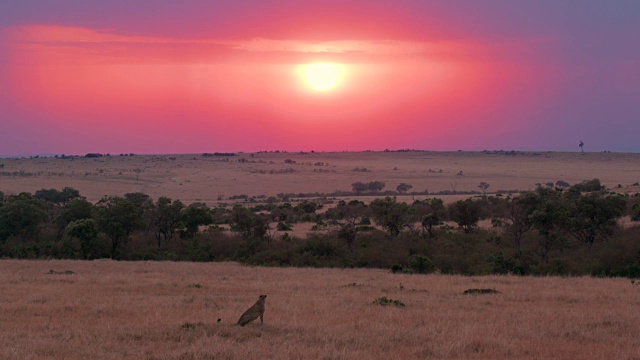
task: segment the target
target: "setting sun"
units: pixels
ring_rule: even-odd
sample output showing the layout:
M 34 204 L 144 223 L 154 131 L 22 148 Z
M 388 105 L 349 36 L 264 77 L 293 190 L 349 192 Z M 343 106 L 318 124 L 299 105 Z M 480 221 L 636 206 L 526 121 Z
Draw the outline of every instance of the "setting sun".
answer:
M 329 63 L 315 63 L 309 65 L 304 68 L 304 73 L 306 81 L 311 88 L 317 91 L 326 91 L 335 87 L 338 82 L 340 74 L 340 69 L 338 65 Z

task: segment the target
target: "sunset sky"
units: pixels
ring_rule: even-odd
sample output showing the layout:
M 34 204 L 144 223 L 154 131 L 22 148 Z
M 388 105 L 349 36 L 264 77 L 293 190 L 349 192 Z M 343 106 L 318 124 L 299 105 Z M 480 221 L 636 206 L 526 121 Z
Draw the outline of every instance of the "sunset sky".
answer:
M 274 150 L 323 151 L 403 149 L 448 150 L 548 150 L 577 151 L 581 139 L 587 151 L 640 151 L 640 0 L 435 1 L 417 0 L 372 1 L 228 0 L 219 1 L 127 0 L 5 0 L 0 2 L 0 155 L 119 153 L 185 153 Z

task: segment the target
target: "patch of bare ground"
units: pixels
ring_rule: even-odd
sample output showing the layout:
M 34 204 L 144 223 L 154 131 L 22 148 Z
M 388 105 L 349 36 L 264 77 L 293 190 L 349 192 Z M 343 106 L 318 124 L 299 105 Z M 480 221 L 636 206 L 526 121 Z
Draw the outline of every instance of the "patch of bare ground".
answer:
M 0 359 L 281 359 L 285 358 L 340 359 L 370 358 L 377 359 L 632 359 L 640 358 L 640 289 L 625 279 L 490 276 L 480 277 L 393 274 L 383 270 L 349 269 L 307 269 L 244 267 L 234 263 L 204 263 L 81 261 L 24 261 L 2 260 L 0 267 Z M 253 323 L 241 328 L 234 323 L 259 294 L 267 294 L 265 324 Z M 471 296 L 462 294 L 469 288 L 494 289 L 500 292 L 486 296 Z M 372 301 L 382 297 L 400 300 L 405 307 L 372 305 Z

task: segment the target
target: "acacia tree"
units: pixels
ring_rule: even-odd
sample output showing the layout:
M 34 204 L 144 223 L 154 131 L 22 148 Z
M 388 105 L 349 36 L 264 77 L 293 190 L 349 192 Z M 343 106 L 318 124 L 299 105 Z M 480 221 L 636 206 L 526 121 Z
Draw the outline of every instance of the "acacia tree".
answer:
M 351 183 L 352 189 L 358 195 L 367 190 L 368 190 L 368 185 L 364 183 L 360 182 Z
M 421 224 L 423 231 L 427 233 L 429 238 L 435 238 L 434 227 L 442 224 L 442 221 L 445 215 L 446 211 L 444 204 L 442 200 L 437 198 L 433 198 L 431 199 L 422 201 L 422 202 L 417 201 L 424 210 L 420 213 L 423 215 L 421 220 Z
M 601 183 L 599 179 L 595 178 L 596 179 L 582 181 L 581 183 L 571 186 L 570 190 L 572 190 L 578 192 L 588 192 L 601 191 L 605 190 L 605 188 Z
M 606 195 L 602 192 L 592 192 L 585 195 L 578 193 L 574 196 L 570 204 L 570 213 L 565 226 L 568 233 L 580 241 L 587 244 L 591 247 L 595 241 L 599 239 L 604 240 L 612 235 L 617 225 L 617 219 L 624 214 L 626 207 L 626 200 L 619 195 Z
M 538 203 L 529 217 L 534 228 L 537 229 L 542 238 L 539 244 L 539 252 L 546 264 L 549 259 L 549 252 L 554 248 L 558 246 L 562 240 L 561 236 L 562 230 L 566 223 L 569 214 L 569 210 L 560 192 L 544 188 L 537 188 L 536 193 Z
M 368 188 L 371 192 L 379 192 L 383 190 L 385 186 L 385 183 L 380 181 L 372 181 L 367 184 Z
M 376 199 L 369 204 L 374 221 L 380 226 L 386 229 L 392 239 L 397 236 L 408 221 L 408 205 L 405 203 L 398 203 L 395 198 L 387 197 L 384 199 Z
M 184 208 L 183 203 L 178 200 L 172 202 L 171 198 L 164 197 L 160 197 L 152 209 L 152 223 L 155 228 L 155 235 L 157 242 L 158 248 L 161 248 L 162 240 L 167 241 L 173 238 L 178 228 L 182 226 L 183 215 L 182 212 Z
M 640 204 L 634 204 L 631 209 L 631 220 L 634 221 L 640 221 Z
M 379 192 L 384 189 L 385 185 L 385 183 L 380 181 L 373 181 L 368 183 L 356 182 L 351 184 L 352 186 L 352 190 L 358 194 L 359 195 L 363 192 L 368 191 L 374 193 Z
M 136 192 L 132 193 L 125 193 L 124 198 L 141 208 L 147 205 L 151 202 L 151 200 L 150 196 L 141 192 Z
M 340 226 L 337 235 L 338 237 L 346 242 L 350 250 L 354 250 L 352 247 L 357 237 L 359 221 L 369 213 L 369 208 L 362 202 L 357 200 L 353 200 L 348 203 L 344 201 L 340 201 L 336 207 L 328 210 L 325 214 L 326 218 L 331 220 Z
M 524 234 L 528 232 L 533 226 L 531 215 L 533 213 L 540 202 L 540 197 L 534 192 L 523 192 L 519 196 L 509 199 L 505 217 L 507 221 L 506 232 L 510 234 L 516 251 L 515 257 L 518 258 L 522 255 L 521 247 Z
M 477 225 L 480 219 L 481 211 L 481 206 L 480 202 L 469 199 L 456 201 L 455 203 L 449 204 L 448 209 L 451 220 L 455 221 L 464 232 L 465 233 L 470 233 Z
M 477 186 L 482 190 L 484 196 L 485 194 L 486 196 L 486 190 L 491 186 L 488 183 L 484 182 L 479 182 L 481 183 Z
M 96 241 L 98 233 L 94 219 L 81 219 L 79 220 L 70 222 L 66 228 L 66 234 L 71 238 L 76 237 L 80 242 L 80 248 L 83 259 L 91 259 L 96 256 L 95 251 Z
M 570 187 L 571 186 L 570 183 L 567 182 L 563 180 L 558 180 L 557 182 L 556 180 L 555 186 L 557 190 L 562 191 Z
M 48 218 L 43 202 L 29 194 L 24 192 L 17 195 L 8 196 L 2 206 L 0 206 L 0 241 L 5 242 L 10 236 L 18 236 L 24 241 L 36 238 L 41 228 L 41 224 Z
M 153 215 L 154 205 L 153 201 L 150 196 L 141 192 L 125 193 L 124 198 L 133 203 L 137 208 L 140 215 L 140 227 L 146 231 L 145 235 L 149 234 L 153 226 Z
M 409 190 L 413 188 L 412 185 L 404 183 L 400 183 L 396 188 L 399 193 L 403 194 L 407 192 Z
M 244 240 L 265 239 L 269 229 L 269 221 L 264 217 L 254 213 L 250 210 L 240 205 L 237 205 L 233 208 L 230 220 L 231 230 L 238 232 Z
M 417 200 L 410 205 L 407 210 L 407 220 L 405 225 L 410 232 L 416 234 L 422 230 L 420 234 L 419 234 L 422 238 L 426 238 L 426 233 L 422 227 L 421 228 L 421 223 L 424 217 L 424 216 L 428 214 L 430 209 L 426 203 L 419 200 Z
M 65 205 L 62 209 L 61 213 L 56 220 L 56 223 L 58 227 L 57 238 L 59 241 L 63 237 L 65 230 L 70 223 L 78 220 L 92 218 L 92 213 L 93 205 L 84 198 L 78 198 L 71 201 Z
M 210 210 L 205 203 L 196 202 L 190 205 L 182 211 L 182 221 L 185 227 L 184 235 L 189 238 L 193 238 L 198 232 L 200 226 L 212 224 L 213 220 L 211 215 Z
M 69 187 L 65 187 L 60 191 L 53 189 L 42 189 L 35 192 L 33 196 L 42 200 L 48 202 L 58 205 L 62 205 L 66 204 L 75 199 L 81 198 L 79 191 L 73 188 Z
M 96 205 L 97 213 L 97 226 L 98 230 L 106 234 L 111 240 L 111 259 L 120 259 L 121 245 L 126 241 L 134 229 L 140 225 L 141 221 L 140 207 L 125 198 L 114 196 L 103 197 Z
M 299 215 L 308 214 L 312 214 L 316 212 L 316 210 L 320 209 L 322 205 L 317 205 L 316 203 L 309 201 L 304 200 L 293 208 L 293 211 Z

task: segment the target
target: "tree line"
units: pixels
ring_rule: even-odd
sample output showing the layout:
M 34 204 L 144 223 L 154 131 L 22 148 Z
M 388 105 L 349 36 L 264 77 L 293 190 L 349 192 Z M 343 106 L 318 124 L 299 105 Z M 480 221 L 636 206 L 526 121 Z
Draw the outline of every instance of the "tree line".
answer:
M 163 196 L 155 201 L 144 193 L 129 193 L 122 196 L 107 196 L 94 204 L 89 202 L 75 189 L 67 187 L 61 190 L 48 189 L 6 196 L 0 191 L 0 257 L 85 259 L 108 258 L 123 260 L 233 261 L 261 265 L 287 266 L 380 267 L 405 272 L 433 272 L 471 274 L 487 274 L 491 273 L 595 275 L 640 277 L 640 226 L 621 226 L 621 219 L 628 216 L 631 221 L 640 221 L 640 196 L 616 194 L 608 191 L 595 179 L 564 189 L 540 186 L 535 190 L 514 195 L 478 196 L 446 204 L 439 197 L 400 203 L 395 197 L 380 197 L 367 204 L 358 200 L 345 201 L 325 198 L 314 201 L 267 203 L 250 206 L 222 204 L 212 208 L 203 203 L 186 204 Z M 306 236 L 291 236 L 291 229 L 299 223 L 310 223 L 311 229 Z M 367 189 L 381 188 L 379 183 Z

